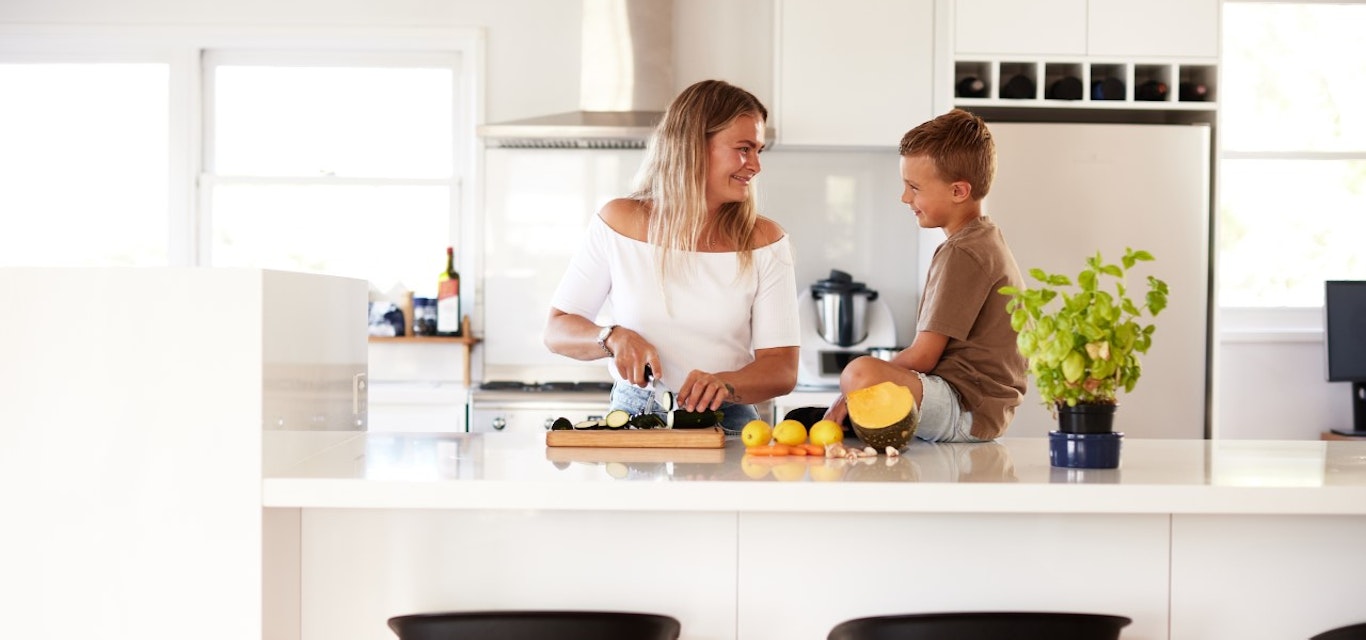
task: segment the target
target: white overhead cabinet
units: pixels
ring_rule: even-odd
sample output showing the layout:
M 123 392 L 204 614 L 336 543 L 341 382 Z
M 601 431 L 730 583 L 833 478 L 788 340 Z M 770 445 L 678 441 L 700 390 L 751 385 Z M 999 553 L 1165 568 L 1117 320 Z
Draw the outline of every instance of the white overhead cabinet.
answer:
M 906 130 L 933 117 L 933 74 L 934 0 L 846 0 L 837 4 L 822 0 L 778 0 L 776 7 L 776 96 L 773 113 L 779 143 L 786 146 L 895 147 Z
M 1004 55 L 1085 55 L 1087 43 L 1087 0 L 958 0 L 952 4 L 954 8 L 954 50 L 957 54 Z
M 1219 0 L 958 0 L 950 4 L 953 12 L 954 105 L 967 107 L 980 106 L 1208 110 L 1215 109 L 1219 34 Z
M 1091 55 L 1217 58 L 1219 54 L 1219 0 L 1088 0 L 1086 4 L 1087 28 L 1087 53 Z

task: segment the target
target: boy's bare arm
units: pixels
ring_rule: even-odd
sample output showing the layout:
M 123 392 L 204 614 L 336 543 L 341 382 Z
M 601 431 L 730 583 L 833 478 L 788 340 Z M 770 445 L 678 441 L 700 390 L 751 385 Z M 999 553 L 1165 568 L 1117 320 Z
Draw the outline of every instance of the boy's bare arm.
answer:
M 948 336 L 930 331 L 918 331 L 911 346 L 903 350 L 894 357 L 891 362 L 902 368 L 923 373 L 929 373 L 936 367 L 943 353 L 948 341 Z

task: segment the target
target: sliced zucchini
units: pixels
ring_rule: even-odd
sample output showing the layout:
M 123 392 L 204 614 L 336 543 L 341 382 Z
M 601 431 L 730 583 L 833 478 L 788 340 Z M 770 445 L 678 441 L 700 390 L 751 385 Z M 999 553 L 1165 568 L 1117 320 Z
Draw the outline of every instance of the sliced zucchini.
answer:
M 599 428 L 598 419 L 589 419 L 574 424 L 573 428 L 577 430 L 583 430 Z
M 674 394 L 671 392 L 666 390 L 657 394 L 655 399 L 657 403 L 665 413 L 672 412 L 675 408 L 675 403 Z
M 551 430 L 572 430 L 574 427 L 573 423 L 565 417 L 559 417 L 552 423 Z
M 615 409 L 608 412 L 604 418 L 605 426 L 610 429 L 617 429 L 626 426 L 630 419 L 630 415 L 624 410 L 619 409 Z

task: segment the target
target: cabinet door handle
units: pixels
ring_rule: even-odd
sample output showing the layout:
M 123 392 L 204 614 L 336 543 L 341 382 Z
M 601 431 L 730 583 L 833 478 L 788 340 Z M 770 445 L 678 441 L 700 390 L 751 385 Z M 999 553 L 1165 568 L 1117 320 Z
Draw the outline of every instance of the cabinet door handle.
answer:
M 363 403 L 362 398 L 365 396 L 367 387 L 367 373 L 363 373 L 354 374 L 352 384 L 353 408 L 353 415 L 361 415 Z

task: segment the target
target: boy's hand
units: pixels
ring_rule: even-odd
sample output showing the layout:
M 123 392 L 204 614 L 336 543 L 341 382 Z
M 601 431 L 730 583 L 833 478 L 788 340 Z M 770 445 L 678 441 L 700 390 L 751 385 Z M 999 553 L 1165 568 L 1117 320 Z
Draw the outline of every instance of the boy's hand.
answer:
M 828 409 L 825 414 L 824 419 L 833 421 L 837 424 L 843 425 L 844 421 L 847 416 L 847 409 L 845 396 L 841 393 Z

